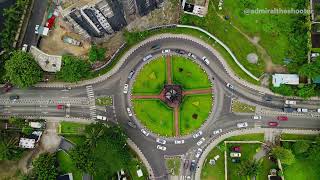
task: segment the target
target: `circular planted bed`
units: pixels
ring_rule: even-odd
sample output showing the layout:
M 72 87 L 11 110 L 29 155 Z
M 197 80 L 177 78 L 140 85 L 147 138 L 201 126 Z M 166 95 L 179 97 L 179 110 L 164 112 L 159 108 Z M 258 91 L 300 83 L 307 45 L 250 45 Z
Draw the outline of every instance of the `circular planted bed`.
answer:
M 179 56 L 164 56 L 159 58 L 155 59 L 144 65 L 135 78 L 133 83 L 131 100 L 135 114 L 139 121 L 151 131 L 162 136 L 177 136 L 189 134 L 201 127 L 201 126 L 208 117 L 212 109 L 213 101 L 213 92 L 212 83 L 209 79 L 207 73 L 202 69 L 200 65 L 187 58 Z

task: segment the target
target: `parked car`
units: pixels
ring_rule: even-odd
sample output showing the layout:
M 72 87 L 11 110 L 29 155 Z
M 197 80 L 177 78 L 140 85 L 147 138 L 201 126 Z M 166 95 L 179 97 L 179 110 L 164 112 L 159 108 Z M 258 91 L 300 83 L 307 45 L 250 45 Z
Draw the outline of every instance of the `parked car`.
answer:
M 152 58 L 153 56 L 150 54 L 146 56 L 143 58 L 143 61 L 146 61 Z
M 97 115 L 97 117 L 95 117 L 99 120 L 106 120 L 107 118 L 105 116 Z
M 169 49 L 164 49 L 163 51 L 162 49 L 162 54 L 165 54 L 170 53 L 171 50 Z
M 227 83 L 226 86 L 231 89 L 234 89 L 233 85 L 232 85 L 229 83 Z
M 292 100 L 285 100 L 285 104 L 292 105 L 296 105 L 296 101 Z
M 131 70 L 128 76 L 128 79 L 131 79 L 133 76 L 135 72 L 133 69 L 132 72 Z
M 175 140 L 174 143 L 177 144 L 184 144 L 184 140 Z
M 141 131 L 145 136 L 149 136 L 149 134 L 145 129 L 141 129 Z
M 188 53 L 188 56 L 196 60 L 197 58 L 194 54 L 190 53 Z
M 202 59 L 205 63 L 205 64 L 209 65 L 210 63 L 208 59 L 204 56 L 203 55 Z
M 158 138 L 157 137 L 156 142 L 164 145 L 165 143 L 166 145 L 166 140 Z
M 189 165 L 189 160 L 185 160 L 184 163 L 183 167 L 186 169 L 188 169 Z
M 15 101 L 19 99 L 19 95 L 11 95 L 9 98 L 10 100 Z
M 258 116 L 256 115 L 252 117 L 252 119 L 257 120 L 261 119 L 262 117 L 263 116 Z
M 131 110 L 128 106 L 127 109 L 127 111 L 129 116 L 131 117 L 133 115 Z
M 287 121 L 288 119 L 288 117 L 286 116 L 279 116 L 278 115 L 277 120 L 282 121 Z
M 128 84 L 125 84 L 123 89 L 123 93 L 126 94 L 128 93 Z
M 231 152 L 230 155 L 231 158 L 237 157 L 241 157 L 241 153 L 237 152 Z
M 237 127 L 239 128 L 243 128 L 248 127 L 248 123 L 246 122 L 242 122 L 244 123 L 237 123 Z
M 131 121 L 127 121 L 129 122 L 127 123 L 130 127 L 135 128 L 137 127 L 135 123 Z
M 240 163 L 240 158 L 233 158 L 230 160 L 234 163 Z
M 156 145 L 157 149 L 164 151 L 166 151 L 166 147 L 165 146 L 157 145 L 157 147 Z
M 240 152 L 241 151 L 241 147 L 239 146 L 234 146 L 233 148 L 232 146 L 232 151 L 236 152 Z
M 196 138 L 202 135 L 203 133 L 204 132 L 200 131 L 198 132 L 192 136 L 194 137 L 192 138 Z
M 151 49 L 156 50 L 160 49 L 162 47 L 158 44 L 156 44 L 152 46 Z
M 179 54 L 183 54 L 181 55 L 186 54 L 186 51 L 178 49 L 176 49 L 175 52 Z
M 198 147 L 199 146 L 204 143 L 205 139 L 203 136 L 197 143 Z
M 57 109 L 61 110 L 66 108 L 65 107 L 65 106 L 61 104 L 58 104 L 57 107 Z
M 199 158 L 202 152 L 202 150 L 203 149 L 199 148 L 198 149 L 195 156 L 197 158 Z
M 196 170 L 196 165 L 195 160 L 192 160 L 191 162 L 190 169 L 191 173 L 192 172 Z
M 219 129 L 212 132 L 214 133 L 212 134 L 216 135 L 222 132 L 222 129 Z
M 304 108 L 297 108 L 297 112 L 301 112 L 305 113 L 308 112 L 308 109 Z
M 278 122 L 268 122 L 268 125 L 272 127 L 277 127 L 279 125 Z

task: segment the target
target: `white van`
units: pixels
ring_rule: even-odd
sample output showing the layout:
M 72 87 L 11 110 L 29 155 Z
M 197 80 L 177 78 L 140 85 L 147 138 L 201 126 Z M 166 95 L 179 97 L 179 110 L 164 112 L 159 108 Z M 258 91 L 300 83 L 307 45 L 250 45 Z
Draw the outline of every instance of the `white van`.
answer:
M 106 117 L 105 116 L 97 115 L 97 119 L 100 120 L 106 120 Z
M 292 105 L 296 105 L 296 101 L 291 100 L 287 100 L 286 99 L 285 104 Z

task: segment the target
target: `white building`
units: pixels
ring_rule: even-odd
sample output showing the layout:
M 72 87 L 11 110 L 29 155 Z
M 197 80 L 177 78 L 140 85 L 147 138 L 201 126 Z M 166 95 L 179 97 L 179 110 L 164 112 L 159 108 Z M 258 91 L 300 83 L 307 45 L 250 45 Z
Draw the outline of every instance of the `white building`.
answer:
M 39 122 L 29 122 L 29 125 L 30 127 L 39 129 L 43 127 L 45 125 L 43 123 Z
M 19 147 L 31 149 L 35 147 L 35 139 L 21 138 L 20 137 Z
M 272 83 L 274 87 L 278 87 L 282 84 L 297 85 L 299 84 L 299 76 L 296 74 L 276 74 L 272 75 Z

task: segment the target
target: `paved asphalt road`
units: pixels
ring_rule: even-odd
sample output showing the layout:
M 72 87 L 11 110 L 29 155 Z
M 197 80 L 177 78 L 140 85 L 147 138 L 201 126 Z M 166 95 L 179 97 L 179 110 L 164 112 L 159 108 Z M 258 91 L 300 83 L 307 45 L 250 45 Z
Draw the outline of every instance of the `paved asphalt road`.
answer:
M 131 70 L 140 68 L 142 64 L 141 59 L 148 54 L 156 52 L 150 50 L 151 45 L 160 44 L 162 49 L 169 48 L 177 48 L 186 50 L 196 55 L 199 60 L 202 56 L 206 56 L 210 61 L 210 66 L 205 65 L 200 59 L 199 62 L 202 66 L 209 74 L 209 76 L 214 78 L 215 94 L 215 101 L 214 114 L 201 129 L 207 143 L 213 137 L 213 130 L 221 128 L 225 131 L 235 129 L 237 123 L 245 121 L 249 123 L 249 127 L 267 127 L 268 121 L 275 121 L 276 116 L 280 113 L 283 106 L 284 98 L 274 96 L 272 102 L 266 102 L 262 100 L 262 94 L 253 89 L 249 89 L 238 83 L 229 77 L 224 70 L 214 54 L 210 51 L 198 44 L 192 41 L 172 38 L 149 43 L 139 48 L 130 55 L 128 59 L 116 74 L 110 78 L 102 82 L 92 85 L 94 97 L 109 95 L 114 96 L 114 103 L 116 118 L 113 122 L 118 123 L 124 128 L 130 138 L 136 143 L 150 163 L 157 179 L 168 179 L 164 161 L 164 155 L 183 155 L 183 159 L 194 159 L 194 149 L 199 147 L 195 144 L 200 138 L 194 139 L 190 136 L 180 137 L 185 140 L 185 144 L 181 145 L 173 145 L 174 138 L 167 139 L 167 152 L 160 151 L 156 149 L 155 135 L 151 133 L 150 137 L 145 137 L 140 131 L 142 125 L 133 118 L 129 118 L 126 111 L 126 107 L 130 105 L 128 102 L 127 96 L 123 94 L 123 87 L 125 83 L 129 83 L 127 76 Z M 37 88 L 31 88 L 24 90 L 15 89 L 8 93 L 0 95 L 0 112 L 2 116 L 7 117 L 11 115 L 29 116 L 60 117 L 64 117 L 67 115 L 71 117 L 90 118 L 92 104 L 88 103 L 90 98 L 86 87 L 80 87 L 69 90 L 54 88 L 49 89 Z M 243 115 L 238 115 L 230 112 L 231 98 L 238 98 L 268 109 L 276 114 L 264 115 L 261 120 L 255 121 L 251 119 L 253 114 Z M 280 128 L 305 128 L 320 129 L 320 117 L 311 117 L 311 113 L 307 113 L 302 115 L 300 114 L 288 114 L 290 120 L 286 122 L 280 122 Z M 320 102 L 314 101 L 298 101 L 297 107 L 306 107 L 310 109 L 314 109 L 320 106 Z M 56 104 L 67 104 L 71 107 L 67 110 L 57 110 Z M 9 100 L 9 95 L 19 94 L 21 98 L 15 102 Z M 137 123 L 137 128 L 130 127 L 127 123 L 129 120 Z M 235 87 L 232 91 L 226 87 L 226 83 L 231 83 Z M 103 108 L 97 108 L 97 114 L 104 114 Z M 185 171 L 183 175 L 192 175 L 189 171 Z

